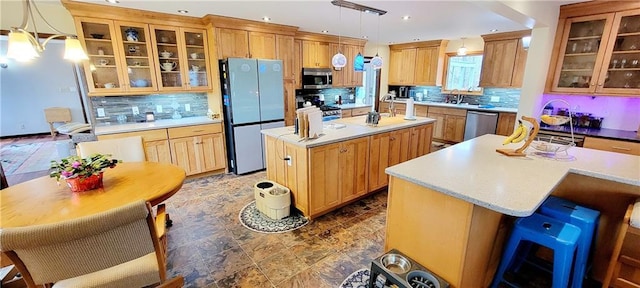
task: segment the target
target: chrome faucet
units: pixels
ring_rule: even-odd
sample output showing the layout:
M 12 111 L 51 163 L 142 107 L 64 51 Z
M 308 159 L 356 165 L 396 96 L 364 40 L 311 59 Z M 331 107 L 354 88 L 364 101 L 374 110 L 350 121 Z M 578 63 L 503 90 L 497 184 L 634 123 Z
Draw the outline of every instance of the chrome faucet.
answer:
M 450 95 L 453 96 L 455 95 L 456 97 L 455 99 L 456 103 L 454 104 L 461 104 L 461 103 L 464 98 L 464 97 L 458 89 L 454 89 L 450 91 Z
M 391 91 L 383 96 L 382 95 L 381 101 L 383 101 L 390 100 L 388 108 L 390 117 L 395 117 L 396 115 L 394 105 L 394 100 L 396 96 L 396 92 L 395 91 Z

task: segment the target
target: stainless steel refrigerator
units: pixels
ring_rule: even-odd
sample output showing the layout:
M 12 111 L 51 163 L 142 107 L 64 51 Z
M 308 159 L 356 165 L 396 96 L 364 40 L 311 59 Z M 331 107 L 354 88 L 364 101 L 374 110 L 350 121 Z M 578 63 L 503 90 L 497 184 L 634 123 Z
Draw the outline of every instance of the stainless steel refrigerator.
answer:
M 259 130 L 280 127 L 284 127 L 284 93 L 282 67 L 282 60 L 269 60 L 238 58 L 230 58 L 220 61 L 220 70 L 227 149 L 227 157 L 230 170 L 236 174 L 242 174 L 266 169 L 264 145 L 264 139 Z

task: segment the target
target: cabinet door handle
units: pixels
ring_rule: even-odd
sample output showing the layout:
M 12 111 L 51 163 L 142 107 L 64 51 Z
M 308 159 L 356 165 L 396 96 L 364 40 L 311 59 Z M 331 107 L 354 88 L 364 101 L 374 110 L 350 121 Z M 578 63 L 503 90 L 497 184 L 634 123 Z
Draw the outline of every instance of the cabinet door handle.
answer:
M 193 130 L 193 132 L 201 132 L 205 131 L 201 129 L 199 130 Z
M 629 148 L 617 146 L 612 146 L 611 148 L 613 149 L 627 151 L 631 151 L 631 149 Z
M 599 83 L 601 84 L 598 84 L 598 86 L 603 86 L 603 83 Z

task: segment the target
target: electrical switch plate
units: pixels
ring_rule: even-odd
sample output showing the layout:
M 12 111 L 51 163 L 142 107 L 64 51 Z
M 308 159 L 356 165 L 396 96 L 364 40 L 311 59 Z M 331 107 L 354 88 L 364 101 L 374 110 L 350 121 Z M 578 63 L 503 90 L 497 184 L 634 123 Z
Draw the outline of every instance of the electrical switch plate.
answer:
M 500 97 L 498 96 L 491 96 L 490 101 L 491 102 L 498 102 L 500 101 Z
M 98 117 L 105 117 L 105 112 L 104 108 L 97 108 L 97 113 Z
M 132 111 L 134 115 L 138 115 L 139 114 L 139 110 L 137 106 L 132 106 Z
M 156 105 L 156 112 L 158 113 L 162 113 L 163 111 L 162 105 Z
M 191 109 L 190 104 L 186 103 L 188 104 L 185 104 L 185 111 L 187 112 L 191 111 Z
M 291 156 L 289 155 L 286 156 L 287 160 L 285 161 L 287 161 L 287 165 L 290 166 L 292 166 L 292 163 Z
M 428 90 L 427 89 L 423 89 L 423 95 L 427 95 L 428 94 Z

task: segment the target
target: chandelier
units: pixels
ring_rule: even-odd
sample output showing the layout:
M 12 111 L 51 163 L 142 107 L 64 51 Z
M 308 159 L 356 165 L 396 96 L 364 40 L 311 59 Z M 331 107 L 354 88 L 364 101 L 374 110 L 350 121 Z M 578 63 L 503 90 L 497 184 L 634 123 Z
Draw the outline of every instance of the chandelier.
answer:
M 14 27 L 10 28 L 7 53 L 7 58 L 14 59 L 21 62 L 28 61 L 38 57 L 45 49 L 45 47 L 50 40 L 61 37 L 65 37 L 65 46 L 64 59 L 74 61 L 87 60 L 88 58 L 83 48 L 76 35 L 64 33 L 58 30 L 46 21 L 34 3 L 33 4 L 28 0 L 24 0 L 24 4 L 23 23 L 18 27 Z M 34 10 L 48 27 L 58 33 L 46 38 L 41 44 L 33 15 Z M 33 35 L 27 30 L 30 20 L 33 25 Z

